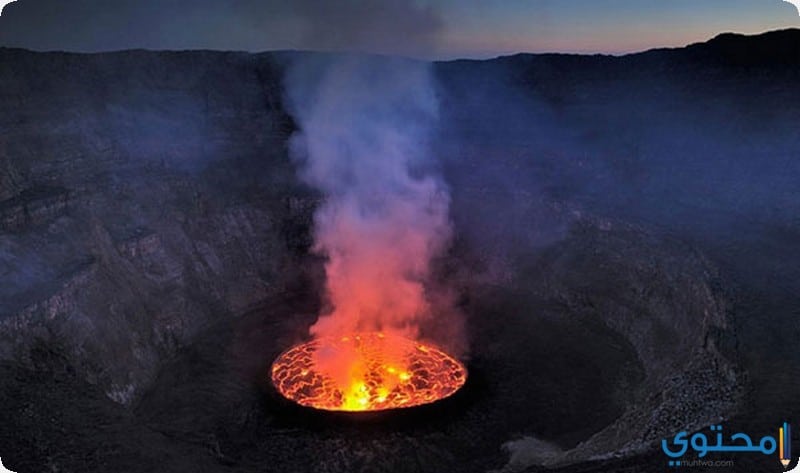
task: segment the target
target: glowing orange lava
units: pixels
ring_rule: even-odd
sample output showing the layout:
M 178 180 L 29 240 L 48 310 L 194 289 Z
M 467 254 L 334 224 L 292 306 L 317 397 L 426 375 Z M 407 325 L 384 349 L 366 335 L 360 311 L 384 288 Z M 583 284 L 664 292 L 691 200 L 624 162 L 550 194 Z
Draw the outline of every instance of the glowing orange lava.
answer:
M 380 333 L 361 333 L 337 338 L 320 338 L 291 348 L 280 355 L 272 365 L 272 381 L 282 395 L 301 405 L 330 411 L 374 411 L 415 406 L 429 403 L 448 397 L 462 387 L 466 380 L 466 369 L 460 362 L 436 347 L 397 336 Z

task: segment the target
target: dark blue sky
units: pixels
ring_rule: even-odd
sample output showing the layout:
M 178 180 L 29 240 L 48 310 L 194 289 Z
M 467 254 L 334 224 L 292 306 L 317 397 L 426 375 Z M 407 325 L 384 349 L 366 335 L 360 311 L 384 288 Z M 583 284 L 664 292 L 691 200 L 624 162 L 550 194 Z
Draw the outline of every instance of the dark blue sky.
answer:
M 114 0 L 19 0 L 7 6 L 0 18 L 0 45 L 43 50 L 99 51 L 134 48 L 163 49 L 229 49 L 255 51 L 282 49 L 346 50 L 408 55 L 427 58 L 484 57 L 517 52 L 591 52 L 622 53 L 663 46 L 679 46 L 705 40 L 722 32 L 756 33 L 781 28 L 800 27 L 800 17 L 795 7 L 781 0 L 504 0 L 337 0 Z

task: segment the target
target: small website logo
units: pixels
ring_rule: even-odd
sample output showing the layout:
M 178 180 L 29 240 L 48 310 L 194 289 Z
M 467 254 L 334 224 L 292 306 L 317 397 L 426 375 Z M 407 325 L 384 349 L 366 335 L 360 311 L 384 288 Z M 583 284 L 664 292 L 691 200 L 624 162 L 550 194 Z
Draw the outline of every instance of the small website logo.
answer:
M 787 468 L 791 462 L 791 428 L 788 423 L 784 423 L 782 427 L 779 428 L 779 458 L 785 470 Z
M 667 439 L 662 439 L 662 450 L 670 459 L 667 464 L 672 467 L 695 466 L 699 461 L 683 459 L 690 449 L 696 453 L 699 460 L 703 459 L 710 453 L 754 453 L 766 455 L 772 455 L 777 453 L 778 460 L 785 471 L 792 462 L 791 426 L 786 422 L 778 428 L 776 437 L 768 435 L 760 438 L 757 442 L 745 433 L 734 433 L 726 439 L 721 425 L 710 425 L 711 435 L 701 432 L 696 433 L 690 436 L 686 431 L 680 432 L 674 436 L 670 444 Z M 722 466 L 732 464 L 732 461 L 726 462 L 712 462 Z M 800 471 L 800 467 L 796 466 L 792 471 Z

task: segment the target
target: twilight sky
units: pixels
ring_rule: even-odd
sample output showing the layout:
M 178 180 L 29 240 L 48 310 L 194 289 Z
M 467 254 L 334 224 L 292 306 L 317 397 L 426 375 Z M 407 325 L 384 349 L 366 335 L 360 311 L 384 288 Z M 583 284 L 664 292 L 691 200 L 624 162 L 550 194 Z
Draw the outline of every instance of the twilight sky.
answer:
M 159 49 L 212 49 L 259 51 L 281 49 L 343 50 L 405 55 L 426 58 L 487 57 L 517 52 L 584 52 L 623 53 L 664 46 L 681 46 L 710 38 L 721 32 L 757 33 L 770 30 L 800 26 L 798 9 L 781 0 L 383 0 L 19 0 L 8 5 L 0 16 L 0 45 L 41 50 L 101 51 L 136 48 Z

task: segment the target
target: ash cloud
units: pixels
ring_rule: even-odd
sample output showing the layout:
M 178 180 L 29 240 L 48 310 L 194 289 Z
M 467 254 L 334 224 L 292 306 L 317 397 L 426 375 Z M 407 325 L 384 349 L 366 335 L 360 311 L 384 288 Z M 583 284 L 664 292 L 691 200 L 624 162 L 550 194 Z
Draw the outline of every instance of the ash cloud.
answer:
M 298 62 L 286 76 L 290 110 L 302 129 L 292 140 L 293 158 L 299 163 L 302 180 L 324 193 L 326 199 L 315 215 L 315 250 L 326 257 L 327 293 L 331 307 L 310 330 L 314 336 L 339 336 L 361 331 L 385 331 L 413 338 L 420 336 L 420 327 L 444 310 L 441 294 L 430 294 L 431 261 L 448 247 L 451 234 L 448 190 L 437 170 L 437 163 L 430 151 L 430 142 L 438 120 L 438 103 L 430 65 L 411 60 L 350 56 L 342 58 L 315 58 Z
M 216 49 L 257 51 L 283 49 L 333 50 L 403 55 L 429 55 L 436 44 L 442 22 L 436 10 L 410 1 L 375 2 L 366 0 L 347 0 L 339 2 L 328 2 L 321 0 L 302 0 L 294 2 L 246 0 L 231 2 L 204 0 L 162 2 L 155 0 L 126 0 L 111 2 L 96 0 L 18 0 L 7 7 L 0 19 L 0 45 L 41 50 L 65 50 L 91 52 L 139 48 L 150 49 Z

